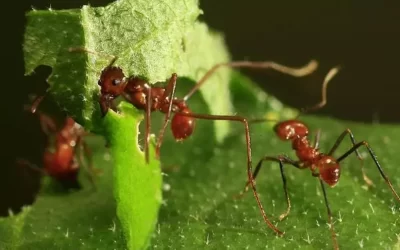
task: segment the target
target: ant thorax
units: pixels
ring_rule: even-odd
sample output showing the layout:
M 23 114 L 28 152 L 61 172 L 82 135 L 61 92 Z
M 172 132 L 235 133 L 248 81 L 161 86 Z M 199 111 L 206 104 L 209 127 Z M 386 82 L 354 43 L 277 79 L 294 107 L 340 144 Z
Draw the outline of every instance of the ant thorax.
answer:
M 309 166 L 319 159 L 320 154 L 319 150 L 310 145 L 310 144 L 307 137 L 298 137 L 292 140 L 292 147 L 296 152 L 296 154 L 299 160 L 305 163 L 306 166 Z
M 70 145 L 71 147 L 75 147 L 77 143 L 76 143 L 78 139 L 81 135 L 83 130 L 81 129 L 83 128 L 78 128 L 74 125 L 71 127 L 67 127 L 60 131 L 59 135 L 57 135 L 58 144 L 59 143 L 64 143 Z

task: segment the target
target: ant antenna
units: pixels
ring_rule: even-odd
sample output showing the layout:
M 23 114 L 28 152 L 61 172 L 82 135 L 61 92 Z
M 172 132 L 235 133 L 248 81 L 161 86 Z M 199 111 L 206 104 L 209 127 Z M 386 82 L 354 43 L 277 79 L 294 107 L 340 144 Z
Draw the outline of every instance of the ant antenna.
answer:
M 46 95 L 45 93 L 44 95 L 36 97 L 31 106 L 26 105 L 25 104 L 24 109 L 30 111 L 32 113 L 36 113 L 37 109 L 39 105 L 42 101 L 43 99 Z
M 315 111 L 322 108 L 326 105 L 327 101 L 327 90 L 328 84 L 336 74 L 340 71 L 341 67 L 342 66 L 337 66 L 335 67 L 330 69 L 330 70 L 325 77 L 322 86 L 322 94 L 321 92 L 322 99 L 320 102 L 313 106 L 307 108 L 301 109 L 299 114 L 295 117 L 296 121 L 301 115 L 307 113 L 311 111 Z M 255 119 L 249 120 L 249 123 L 274 122 L 279 122 L 279 120 L 277 119 L 257 118 Z
M 301 110 L 296 119 L 298 119 L 300 115 L 304 114 L 309 112 L 318 110 L 322 108 L 326 105 L 327 101 L 327 90 L 328 84 L 336 74 L 340 71 L 341 67 L 342 66 L 336 66 L 329 71 L 325 77 L 322 86 L 322 94 L 321 92 L 322 99 L 320 102 L 315 105 L 311 107 L 301 109 Z
M 109 67 L 111 67 L 115 62 L 118 58 L 118 56 L 108 54 L 94 51 L 86 48 L 80 47 L 72 47 L 68 48 L 69 53 L 70 52 L 74 52 L 87 53 L 95 55 L 101 57 L 110 57 L 112 58 L 108 66 Z
M 263 69 L 273 69 L 284 74 L 290 75 L 296 77 L 302 77 L 310 74 L 316 70 L 318 66 L 318 62 L 315 60 L 311 60 L 309 63 L 299 68 L 294 68 L 286 66 L 276 63 L 272 61 L 256 62 L 246 61 L 234 61 L 225 63 L 221 63 L 217 64 L 210 69 L 196 84 L 186 95 L 182 100 L 186 101 L 202 86 L 215 71 L 221 67 L 225 66 L 233 68 L 240 68 Z
M 281 120 L 277 119 L 261 118 L 257 118 L 253 119 L 249 119 L 248 122 L 251 123 L 255 123 L 270 122 L 278 122 Z

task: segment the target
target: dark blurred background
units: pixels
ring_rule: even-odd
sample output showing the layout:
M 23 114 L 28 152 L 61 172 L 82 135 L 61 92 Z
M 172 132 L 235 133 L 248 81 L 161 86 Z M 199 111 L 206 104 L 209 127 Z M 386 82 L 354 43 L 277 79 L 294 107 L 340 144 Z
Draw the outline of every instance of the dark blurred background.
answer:
M 202 0 L 201 7 L 205 13 L 201 18 L 215 29 L 225 33 L 225 37 L 233 59 L 272 60 L 292 66 L 301 66 L 313 58 L 319 60 L 321 67 L 314 75 L 301 79 L 297 79 L 270 72 L 245 72 L 269 92 L 291 106 L 299 108 L 319 102 L 321 82 L 328 69 L 340 63 L 344 69 L 331 83 L 328 92 L 328 104 L 320 113 L 344 119 L 368 122 L 400 122 L 400 113 L 397 109 L 400 105 L 399 93 L 400 45 L 400 1 L 313 1 L 224 0 Z M 54 9 L 71 8 L 79 8 L 89 0 L 76 1 L 44 0 L 10 1 L 4 5 L 2 41 L 7 45 L 3 45 L 2 76 L 2 96 L 1 100 L 3 109 L 1 123 L 3 133 L 0 178 L 0 215 L 6 215 L 9 207 L 17 211 L 21 204 L 34 201 L 34 194 L 38 188 L 37 174 L 15 165 L 15 158 L 20 157 L 41 165 L 46 139 L 40 129 L 37 117 L 23 112 L 22 106 L 29 101 L 28 97 L 30 93 L 40 94 L 45 92 L 46 86 L 45 79 L 51 70 L 42 66 L 33 76 L 24 77 L 22 46 L 25 21 L 24 13 L 33 7 L 44 10 L 50 6 Z M 100 6 L 112 1 L 98 0 L 90 0 L 91 6 Z M 56 112 L 50 100 L 47 100 L 47 107 L 53 107 L 52 113 Z

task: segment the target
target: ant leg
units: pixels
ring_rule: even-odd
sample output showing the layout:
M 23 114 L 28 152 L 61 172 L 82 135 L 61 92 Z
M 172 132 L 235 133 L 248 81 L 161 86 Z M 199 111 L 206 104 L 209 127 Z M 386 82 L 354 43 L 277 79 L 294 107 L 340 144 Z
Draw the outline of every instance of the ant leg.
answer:
M 161 167 L 162 173 L 166 174 L 169 173 L 174 173 L 179 171 L 180 167 L 181 166 L 174 164 L 176 165 L 162 165 L 161 163 Z
M 286 211 L 279 216 L 279 220 L 281 221 L 287 217 L 289 215 L 291 207 L 291 204 L 288 192 L 287 187 L 286 177 L 284 173 L 283 165 L 282 161 L 279 161 L 280 166 L 280 170 L 283 183 L 283 187 L 287 203 L 287 207 Z
M 333 224 L 332 219 L 332 215 L 331 211 L 327 197 L 326 190 L 323 181 L 320 179 L 319 178 L 321 186 L 323 193 L 325 203 L 327 210 L 328 216 L 328 220 L 330 229 L 333 242 L 334 249 L 336 250 L 340 249 L 339 248 L 337 240 L 336 235 Z
M 290 199 L 288 193 L 287 186 L 286 177 L 284 173 L 283 164 L 289 164 L 297 168 L 301 168 L 296 161 L 293 160 L 284 156 L 272 157 L 266 156 L 261 159 L 258 163 L 253 174 L 253 176 L 254 180 L 255 180 L 264 161 L 270 161 L 279 162 L 281 175 L 283 183 L 283 187 L 285 196 L 287 203 L 287 207 L 286 212 L 282 213 L 279 217 L 279 220 L 283 221 L 282 220 L 287 217 L 289 213 L 291 208 L 291 204 Z M 241 198 L 244 194 L 244 193 L 248 191 L 249 181 L 248 181 L 245 186 L 244 191 L 243 191 L 236 197 Z
M 92 173 L 96 175 L 96 174 L 100 174 L 102 172 L 101 170 L 94 167 L 93 160 L 93 156 L 92 151 L 89 147 L 85 141 L 81 141 L 82 146 L 86 157 L 88 160 L 88 168 Z
M 87 176 L 90 182 L 95 189 L 96 187 L 96 185 L 94 180 L 95 178 L 95 174 L 93 166 L 92 152 L 84 141 L 82 141 L 78 144 L 80 145 L 79 156 L 80 165 L 85 166 L 86 166 L 84 157 L 85 155 L 88 159 L 89 164 L 88 165 L 85 169 L 86 169 Z
M 318 129 L 315 135 L 314 142 L 314 146 L 312 146 L 316 149 L 320 148 L 319 147 L 319 144 L 321 132 L 321 129 Z
M 388 177 L 387 177 L 379 163 L 375 154 L 372 149 L 366 141 L 363 141 L 356 144 L 349 150 L 340 157 L 337 160 L 338 163 L 349 156 L 349 155 L 355 151 L 357 151 L 358 148 L 362 146 L 365 146 L 369 152 L 369 153 L 376 165 L 381 175 L 398 201 L 400 202 L 400 197 L 394 189 L 392 184 Z M 349 129 L 345 131 L 349 131 L 348 133 L 352 134 Z
M 177 76 L 175 72 L 171 77 L 162 98 L 163 100 L 167 100 L 168 97 L 169 102 L 168 106 L 168 110 L 165 116 L 163 125 L 161 130 L 160 131 L 157 141 L 156 150 L 156 157 L 159 158 L 160 154 L 160 150 L 162 143 L 165 131 L 170 120 L 171 113 L 172 111 L 173 99 L 175 95 Z
M 87 53 L 92 54 L 98 56 L 103 56 L 110 57 L 112 58 L 108 66 L 106 67 L 111 67 L 115 62 L 118 58 L 118 56 L 102 53 L 90 50 L 86 48 L 80 47 L 71 47 L 67 49 L 69 50 L 67 51 L 72 52 L 76 52 Z
M 248 122 L 246 118 L 239 116 L 218 115 L 198 114 L 177 112 L 174 114 L 178 114 L 184 116 L 191 117 L 199 119 L 211 120 L 234 121 L 243 123 L 245 130 L 246 143 L 247 159 L 247 171 L 248 179 L 252 188 L 254 196 L 258 205 L 259 209 L 266 224 L 277 234 L 281 236 L 285 233 L 281 231 L 278 228 L 274 226 L 270 220 L 269 220 L 263 207 L 257 191 L 252 173 L 252 166 L 251 145 L 251 141 Z
M 210 69 L 206 73 L 186 95 L 182 100 L 187 101 L 206 81 L 206 80 L 220 68 L 226 66 L 226 67 L 237 68 L 263 69 L 272 69 L 279 72 L 296 77 L 302 77 L 310 74 L 316 70 L 318 66 L 317 61 L 311 60 L 308 64 L 299 68 L 288 67 L 271 61 L 258 62 L 246 61 L 234 61 L 226 63 L 220 63 L 215 65 Z
M 21 166 L 25 166 L 37 172 L 38 172 L 43 175 L 47 175 L 47 172 L 43 169 L 34 164 L 33 164 L 30 162 L 26 160 L 22 159 L 18 159 L 17 158 L 16 163 Z
M 171 165 L 165 166 L 161 164 L 161 169 L 163 173 L 177 172 L 180 168 L 180 166 L 176 165 Z M 155 148 L 157 143 L 154 143 L 152 140 L 151 142 L 152 144 Z
M 40 104 L 45 95 L 44 95 L 36 98 L 31 106 L 27 105 L 24 106 L 24 109 L 32 113 L 37 114 L 38 114 L 41 128 L 42 128 L 42 130 L 46 135 L 50 135 L 52 133 L 57 131 L 57 127 L 53 119 L 49 116 L 37 110 L 38 105 Z
M 348 134 L 352 143 L 353 147 L 357 144 L 356 143 L 354 136 L 350 130 L 351 129 L 346 129 L 338 138 L 335 143 L 331 150 L 329 151 L 328 155 L 332 155 L 336 150 L 340 144 L 343 140 L 346 135 Z M 372 181 L 366 174 L 364 168 L 364 160 L 357 149 L 354 150 L 357 157 L 360 161 L 361 169 L 365 183 L 369 186 L 374 186 L 373 182 Z
M 42 101 L 44 99 L 45 95 L 40 96 L 36 97 L 31 106 L 24 106 L 24 109 L 30 111 L 31 113 L 35 113 L 37 109 L 37 108 Z
M 277 119 L 261 118 L 252 118 L 254 119 L 249 119 L 249 124 L 257 123 L 266 122 L 279 122 L 279 120 Z
M 147 96 L 145 122 L 145 128 L 146 126 L 145 133 L 145 139 L 144 146 L 145 156 L 145 160 L 148 165 L 149 161 L 149 146 L 150 142 L 151 124 L 151 110 L 152 104 L 151 87 L 149 86 L 147 86 Z
M 45 134 L 49 136 L 57 131 L 57 127 L 54 121 L 51 117 L 44 114 L 40 112 L 37 112 L 39 116 L 39 119 L 42 130 Z
M 88 136 L 95 136 L 97 135 L 91 132 L 89 132 L 85 131 L 82 127 L 82 129 L 79 133 L 81 138 Z

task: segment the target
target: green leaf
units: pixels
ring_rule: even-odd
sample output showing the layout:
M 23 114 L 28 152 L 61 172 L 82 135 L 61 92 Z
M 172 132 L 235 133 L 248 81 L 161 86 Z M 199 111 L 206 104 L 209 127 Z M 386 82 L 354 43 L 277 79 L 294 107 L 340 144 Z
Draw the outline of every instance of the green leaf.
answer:
M 110 55 L 119 56 L 115 64 L 122 68 L 127 76 L 138 75 L 147 79 L 151 83 L 167 80 L 174 72 L 183 77 L 187 77 L 195 81 L 199 79 L 207 69 L 219 62 L 224 62 L 229 59 L 221 36 L 209 31 L 205 25 L 196 21 L 201 11 L 198 7 L 198 0 L 176 0 L 158 1 L 136 0 L 119 0 L 105 7 L 94 8 L 84 5 L 82 9 L 42 11 L 36 10 L 28 12 L 27 17 L 28 21 L 25 34 L 24 51 L 26 74 L 31 74 L 38 65 L 46 65 L 51 66 L 53 70 L 48 80 L 50 87 L 49 91 L 55 98 L 59 104 L 63 108 L 88 130 L 103 131 L 100 112 L 98 103 L 99 87 L 97 83 L 102 69 L 108 65 L 111 59 Z M 219 91 L 229 97 L 229 92 L 227 86 L 229 79 L 229 69 L 223 69 L 210 79 L 209 87 L 200 89 L 208 102 L 212 103 Z M 212 112 L 217 113 L 228 113 L 230 109 L 229 98 L 218 98 L 218 105 L 212 105 Z M 226 124 L 222 123 L 217 130 L 218 139 L 222 139 L 226 133 Z M 69 48 L 83 47 L 98 53 L 69 52 Z
M 112 153 L 116 167 L 114 171 L 114 194 L 117 205 L 117 214 L 123 229 L 129 249 L 142 249 L 150 244 L 150 237 L 157 221 L 158 211 L 162 201 L 161 190 L 162 179 L 159 161 L 155 160 L 155 156 L 153 150 L 150 151 L 150 163 L 146 164 L 143 153 L 137 146 L 138 144 L 137 117 L 143 118 L 142 112 L 137 110 L 130 104 L 122 102 L 119 107 L 122 112 L 121 114 L 117 114 L 112 111 L 108 112 L 104 119 L 105 126 L 109 135 Z M 131 113 L 135 114 L 132 117 Z
M 98 101 L 99 90 L 96 83 L 100 73 L 110 60 L 104 53 L 120 56 L 116 63 L 129 75 L 135 74 L 146 78 L 152 83 L 166 80 L 174 71 L 186 78 L 178 83 L 179 96 L 183 96 L 189 88 L 180 83 L 197 81 L 214 63 L 228 60 L 221 37 L 208 31 L 205 25 L 195 21 L 200 12 L 195 1 L 157 1 L 121 0 L 103 8 L 84 7 L 80 10 L 56 11 L 34 11 L 29 13 L 24 46 L 27 75 L 39 65 L 49 65 L 54 69 L 49 79 L 51 93 L 63 108 L 89 130 L 119 132 L 118 128 L 113 127 L 119 116 L 110 114 L 114 122 L 106 121 L 106 127 L 100 117 Z M 217 146 L 214 133 L 220 141 L 228 123 L 215 122 L 215 126 L 208 121 L 198 121 L 194 137 L 178 145 L 169 135 L 162 150 L 163 166 L 178 165 L 179 171 L 168 173 L 164 180 L 164 199 L 159 222 L 152 244 L 152 248 L 199 249 L 207 247 L 218 249 L 235 248 L 315 249 L 330 248 L 332 243 L 327 225 L 326 210 L 317 180 L 311 176 L 309 171 L 286 168 L 292 205 L 291 215 L 284 221 L 278 223 L 277 218 L 286 208 L 278 167 L 274 164 L 265 164 L 257 180 L 257 187 L 268 215 L 287 234 L 279 239 L 263 222 L 252 195 L 248 194 L 241 200 L 232 199 L 243 187 L 246 180 L 245 150 L 243 128 L 238 124 L 222 145 Z M 156 192 L 161 180 L 157 174 L 152 185 L 144 187 L 138 176 L 123 175 L 128 165 L 117 164 L 114 194 L 122 199 L 117 210 L 121 223 L 116 219 L 116 206 L 112 197 L 110 163 L 104 164 L 104 175 L 98 179 L 98 192 L 88 189 L 62 196 L 48 193 L 41 194 L 33 207 L 16 216 L 0 220 L 0 232 L 6 249 L 36 249 L 122 249 L 148 243 L 148 233 L 154 225 L 153 219 L 160 199 Z M 340 246 L 347 249 L 360 248 L 394 248 L 399 246 L 398 239 L 400 232 L 398 224 L 399 206 L 394 200 L 371 160 L 367 158 L 364 163 L 369 176 L 377 186 L 367 190 L 361 177 L 358 160 L 353 156 L 342 163 L 343 171 L 340 183 L 328 192 Z M 366 139 L 373 147 L 384 169 L 391 178 L 395 188 L 399 190 L 400 177 L 398 149 L 395 142 L 399 140 L 400 134 L 394 125 L 362 125 L 309 116 L 305 118 L 313 130 L 322 127 L 321 149 L 328 151 L 337 137 L 346 127 L 351 127 L 358 140 Z M 292 112 L 268 95 L 258 94 L 260 90 L 248 87 L 249 81 L 236 74 L 232 84 L 232 94 L 236 111 L 247 116 L 287 117 Z M 228 89 L 229 69 L 219 71 L 202 90 L 203 97 L 196 95 L 190 101 L 191 109 L 197 113 L 230 114 Z M 278 141 L 271 128 L 271 124 L 252 125 L 253 162 L 265 155 L 292 154 L 290 144 Z M 123 152 L 134 152 L 128 147 L 137 147 L 135 134 L 126 134 L 121 131 L 114 139 L 113 153 L 116 161 L 132 163 Z M 132 217 L 128 210 L 138 202 L 140 207 L 151 207 L 151 211 L 142 218 Z M 146 223 L 140 238 L 135 239 L 129 232 L 124 238 L 121 230 L 132 230 L 132 223 Z M 71 47 L 84 47 L 102 54 L 71 53 L 67 50 Z M 147 188 L 151 199 L 139 200 L 143 188 Z M 128 180 L 135 180 L 141 184 L 140 188 L 129 187 Z M 102 148 L 98 148 L 96 164 L 101 166 Z M 349 148 L 348 144 L 341 147 L 337 155 Z M 129 131 L 123 118 L 121 125 L 124 131 Z M 145 181 L 152 173 L 145 171 Z M 124 137 L 134 143 L 123 142 Z
M 286 166 L 286 172 L 292 207 L 289 217 L 280 223 L 278 218 L 285 210 L 286 205 L 278 163 L 265 163 L 257 179 L 257 188 L 267 214 L 277 227 L 287 233 L 282 237 L 277 237 L 264 222 L 251 192 L 247 193 L 243 199 L 236 200 L 232 197 L 243 190 L 246 179 L 246 154 L 243 125 L 235 125 L 232 133 L 221 146 L 205 145 L 203 141 L 191 144 L 189 148 L 177 147 L 173 140 L 166 142 L 165 147 L 185 158 L 181 161 L 180 170 L 176 173 L 169 173 L 164 179 L 164 183 L 170 187 L 164 194 L 165 204 L 161 210 L 156 237 L 152 244 L 153 249 L 165 248 L 180 249 L 270 249 L 332 249 L 332 242 L 327 222 L 327 214 L 318 180 L 312 176 L 309 170 L 300 170 Z M 333 214 L 339 244 L 342 249 L 357 249 L 362 246 L 367 249 L 395 249 L 399 247 L 399 203 L 394 198 L 364 147 L 362 152 L 367 173 L 377 187 L 368 189 L 363 181 L 359 162 L 354 155 L 343 161 L 341 179 L 336 187 L 327 189 L 328 196 Z M 304 116 L 304 120 L 309 124 L 312 132 L 322 128 L 320 147 L 323 152 L 327 152 L 343 130 L 350 127 L 358 141 L 367 140 L 377 155 L 384 170 L 390 178 L 397 192 L 400 192 L 400 176 L 398 146 L 400 139 L 400 132 L 398 126 L 388 125 L 369 125 L 335 120 L 331 118 Z M 286 119 L 293 112 L 281 105 L 271 96 L 260 94 L 261 90 L 244 78 L 236 74 L 231 87 L 235 108 L 239 114 L 244 114 L 249 117 L 276 116 L 280 119 Z M 286 154 L 295 159 L 290 143 L 280 141 L 272 131 L 270 123 L 251 125 L 253 160 L 253 166 L 265 155 L 274 156 L 281 154 Z M 201 155 L 187 157 L 195 148 L 214 147 L 213 157 Z M 351 147 L 350 140 L 346 137 L 335 156 L 339 156 Z M 198 129 L 195 133 L 208 134 L 210 131 Z M 166 152 L 163 159 L 168 157 Z
M 31 208 L 27 207 L 23 207 L 21 212 L 17 215 L 15 215 L 12 213 L 9 214 L 9 218 L 5 219 L 0 218 L 0 235 L 2 235 L 0 242 L 1 245 L 7 248 L 13 249 L 17 247 L 18 245 L 20 235 L 25 223 L 25 219 L 27 214 L 29 214 Z

